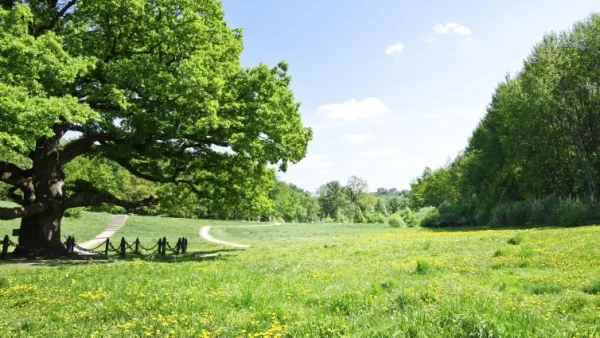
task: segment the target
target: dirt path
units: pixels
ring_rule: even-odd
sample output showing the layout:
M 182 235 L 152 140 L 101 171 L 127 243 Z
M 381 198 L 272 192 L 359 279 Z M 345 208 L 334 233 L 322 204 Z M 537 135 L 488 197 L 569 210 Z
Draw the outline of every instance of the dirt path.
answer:
M 242 249 L 246 249 L 250 247 L 251 246 L 247 245 L 232 243 L 217 239 L 211 236 L 209 232 L 210 232 L 211 226 L 205 226 L 200 229 L 199 234 L 203 239 L 210 242 Z
M 106 241 L 107 238 L 109 238 L 117 231 L 125 225 L 127 219 L 127 215 L 116 215 L 111 221 L 107 228 L 93 239 L 89 241 L 79 244 L 82 247 L 89 249 L 93 248 L 97 246 Z

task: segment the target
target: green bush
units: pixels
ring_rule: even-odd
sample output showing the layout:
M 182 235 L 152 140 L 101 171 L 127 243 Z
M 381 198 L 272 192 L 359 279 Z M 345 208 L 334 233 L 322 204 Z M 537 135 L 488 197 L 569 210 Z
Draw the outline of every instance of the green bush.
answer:
M 555 225 L 570 226 L 592 224 L 600 219 L 600 208 L 595 203 L 585 202 L 576 198 L 569 198 L 563 199 L 548 197 L 548 198 L 529 200 L 500 204 L 493 208 L 490 219 L 490 225 L 498 227 L 505 226 L 522 226 L 526 225 L 545 226 Z
M 447 227 L 452 227 L 464 225 L 467 225 L 464 208 L 460 204 L 456 203 L 450 203 L 444 202 L 438 208 L 440 216 L 440 226 Z
M 82 217 L 83 215 L 83 208 L 73 208 L 65 211 L 64 216 L 65 217 L 73 218 L 78 219 Z
M 441 219 L 439 211 L 435 208 L 427 208 L 428 210 L 424 213 L 420 223 L 422 227 L 439 227 L 441 222 Z
M 408 227 L 414 227 L 418 226 L 420 222 L 419 221 L 415 213 L 410 209 L 407 208 L 400 212 L 400 215 L 405 222 Z
M 475 212 L 474 219 L 477 225 L 485 225 L 489 224 L 490 220 L 490 213 L 484 210 L 479 210 Z
M 353 219 L 352 219 L 354 223 L 364 223 L 365 221 L 365 219 L 361 210 L 359 207 L 354 207 L 353 210 Z
M 544 226 L 545 225 L 552 225 L 553 221 L 552 213 L 558 203 L 556 198 L 545 198 L 543 199 L 537 199 L 529 202 L 529 223 L 532 225 Z
M 529 201 L 519 201 L 510 203 L 497 205 L 491 212 L 490 224 L 493 226 L 521 226 L 526 225 L 530 223 L 529 218 Z
M 366 222 L 370 223 L 371 224 L 385 224 L 387 220 L 387 217 L 377 212 L 373 212 L 375 213 L 369 213 L 365 215 Z
M 574 226 L 586 224 L 587 219 L 591 221 L 589 217 L 590 213 L 587 205 L 583 203 L 578 199 L 570 199 L 570 198 L 561 201 L 558 207 L 555 211 L 556 216 L 555 217 L 557 224 L 563 226 Z
M 404 221 L 400 215 L 396 214 L 392 215 L 388 218 L 388 224 L 392 227 L 396 228 L 405 227 L 406 225 L 405 221 Z

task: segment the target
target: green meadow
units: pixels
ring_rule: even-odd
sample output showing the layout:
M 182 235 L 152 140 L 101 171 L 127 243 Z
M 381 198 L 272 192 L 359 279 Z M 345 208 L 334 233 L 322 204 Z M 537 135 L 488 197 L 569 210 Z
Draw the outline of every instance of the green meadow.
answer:
M 157 257 L 153 255 L 123 260 L 111 256 L 108 261 L 44 265 L 0 264 L 0 332 L 5 337 L 442 337 L 600 337 L 600 227 L 510 229 L 506 230 L 468 229 L 442 231 L 419 229 L 396 229 L 381 225 L 318 224 L 289 224 L 270 226 L 247 222 L 223 222 L 144 217 L 133 216 L 115 236 L 151 242 L 161 236 L 176 238 L 184 236 L 190 239 L 190 253 L 180 256 Z M 247 250 L 236 250 L 203 241 L 197 234 L 202 225 L 212 225 L 211 234 L 216 238 L 252 246 Z M 199 253 L 215 252 L 220 256 L 202 259 Z M 95 216 L 86 213 L 80 220 Z

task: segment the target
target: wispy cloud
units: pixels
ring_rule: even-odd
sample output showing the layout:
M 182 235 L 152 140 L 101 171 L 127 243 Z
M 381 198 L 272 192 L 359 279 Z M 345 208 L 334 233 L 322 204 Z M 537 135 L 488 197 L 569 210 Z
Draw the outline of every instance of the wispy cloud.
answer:
M 325 114 L 331 118 L 345 120 L 349 121 L 372 118 L 384 115 L 386 115 L 389 111 L 388 107 L 378 98 L 374 97 L 368 97 L 361 101 L 357 101 L 356 99 L 352 99 L 343 103 L 335 103 L 323 105 L 318 108 L 319 113 Z
M 405 45 L 402 43 L 397 43 L 393 45 L 391 45 L 386 47 L 385 52 L 386 55 L 391 56 L 399 56 L 405 49 Z
M 467 36 L 472 34 L 472 30 L 468 27 L 455 22 L 449 22 L 451 23 L 441 24 L 436 24 L 436 25 L 432 27 L 436 34 L 448 34 L 453 33 L 455 34 Z
M 346 134 L 343 139 L 343 141 L 348 143 L 355 144 L 361 144 L 375 139 L 377 137 L 373 134 L 368 133 L 370 134 Z

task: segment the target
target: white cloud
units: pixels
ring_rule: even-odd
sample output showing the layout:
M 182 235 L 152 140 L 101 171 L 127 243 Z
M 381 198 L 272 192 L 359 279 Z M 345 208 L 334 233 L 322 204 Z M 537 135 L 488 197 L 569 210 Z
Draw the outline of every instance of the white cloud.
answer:
M 335 164 L 331 160 L 329 155 L 310 155 L 303 159 L 299 164 L 303 165 L 305 167 L 311 169 L 320 169 L 329 168 L 333 166 Z
M 393 157 L 398 155 L 399 151 L 396 149 L 374 149 L 374 150 L 363 152 L 360 153 L 360 157 L 365 158 L 380 158 Z
M 331 118 L 351 121 L 376 117 L 384 115 L 388 113 L 388 108 L 379 98 L 373 97 L 368 97 L 361 101 L 358 101 L 354 99 L 343 103 L 336 103 L 323 105 L 318 108 L 318 112 L 325 114 Z
M 386 47 L 385 52 L 386 55 L 391 56 L 397 56 L 401 54 L 404 51 L 405 47 L 403 43 L 396 43 L 398 44 L 391 45 Z
M 353 144 L 361 144 L 375 139 L 377 137 L 373 134 L 346 134 L 344 138 L 343 137 L 343 141 Z
M 452 23 L 441 24 L 437 24 L 433 26 L 433 30 L 438 34 L 446 34 L 453 33 L 461 35 L 470 35 L 472 34 L 472 30 L 468 27 L 455 22 L 450 22 Z

